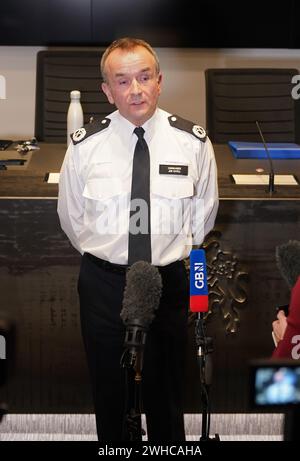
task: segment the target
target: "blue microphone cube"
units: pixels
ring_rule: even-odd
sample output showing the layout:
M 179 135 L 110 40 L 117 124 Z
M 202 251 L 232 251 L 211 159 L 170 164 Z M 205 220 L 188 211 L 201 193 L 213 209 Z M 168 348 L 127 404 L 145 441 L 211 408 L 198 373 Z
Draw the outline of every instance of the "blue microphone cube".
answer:
M 192 250 L 190 254 L 190 310 L 193 312 L 208 312 L 208 289 L 207 280 L 206 261 L 206 257 L 205 252 L 202 248 L 197 250 Z

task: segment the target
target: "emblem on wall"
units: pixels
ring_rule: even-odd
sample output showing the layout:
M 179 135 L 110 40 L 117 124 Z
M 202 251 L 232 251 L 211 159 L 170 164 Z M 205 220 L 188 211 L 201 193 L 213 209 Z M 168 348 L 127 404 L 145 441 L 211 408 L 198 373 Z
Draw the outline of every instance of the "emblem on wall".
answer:
M 222 249 L 221 236 L 221 232 L 214 230 L 208 234 L 202 246 L 206 250 L 207 272 L 207 280 L 209 292 L 209 310 L 205 317 L 207 320 L 212 316 L 220 312 L 224 323 L 225 330 L 227 334 L 233 334 L 237 333 L 240 321 L 240 314 L 247 301 L 247 284 L 248 274 L 242 266 L 237 257 L 230 251 Z M 190 313 L 190 321 L 196 315 Z M 189 270 L 188 261 L 186 259 L 186 265 Z

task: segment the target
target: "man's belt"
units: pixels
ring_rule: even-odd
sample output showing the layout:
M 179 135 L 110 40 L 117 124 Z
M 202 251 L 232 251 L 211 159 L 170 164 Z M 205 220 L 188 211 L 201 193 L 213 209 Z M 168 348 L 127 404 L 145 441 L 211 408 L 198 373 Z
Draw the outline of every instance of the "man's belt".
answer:
M 102 269 L 106 271 L 115 273 L 125 275 L 127 270 L 132 266 L 128 265 L 122 265 L 109 262 L 110 261 L 103 260 L 89 253 L 85 253 L 86 256 L 95 264 Z M 173 270 L 179 265 L 183 264 L 183 261 L 176 261 L 174 262 L 169 264 L 165 266 L 156 266 L 158 270 L 162 273 L 166 271 Z

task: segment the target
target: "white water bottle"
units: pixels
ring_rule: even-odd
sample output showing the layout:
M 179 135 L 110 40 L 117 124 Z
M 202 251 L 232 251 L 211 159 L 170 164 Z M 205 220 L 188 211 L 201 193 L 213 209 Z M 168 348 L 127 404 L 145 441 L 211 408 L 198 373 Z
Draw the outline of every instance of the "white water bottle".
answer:
M 68 146 L 71 140 L 70 135 L 79 128 L 82 127 L 84 122 L 82 106 L 81 107 L 80 98 L 81 94 L 79 90 L 74 90 L 70 92 L 70 97 L 71 99 L 67 115 L 67 144 Z

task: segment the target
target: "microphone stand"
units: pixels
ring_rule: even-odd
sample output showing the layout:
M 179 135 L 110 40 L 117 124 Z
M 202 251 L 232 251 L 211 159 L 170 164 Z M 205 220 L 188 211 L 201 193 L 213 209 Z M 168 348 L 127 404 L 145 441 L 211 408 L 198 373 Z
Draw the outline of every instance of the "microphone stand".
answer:
M 205 327 L 205 322 L 204 313 L 200 312 L 197 316 L 195 324 L 195 336 L 197 348 L 197 361 L 199 366 L 200 376 L 201 395 L 202 407 L 202 434 L 199 441 L 220 441 L 218 433 L 212 439 L 209 435 L 210 431 L 210 409 L 209 392 L 212 379 L 212 363 L 211 354 L 213 351 L 213 343 L 212 338 L 206 336 Z
M 256 123 L 256 125 L 258 130 L 265 149 L 269 163 L 270 168 L 269 177 L 269 183 L 267 192 L 269 192 L 270 196 L 274 193 L 276 192 L 274 182 L 275 184 L 275 178 L 273 164 L 272 159 L 269 152 L 268 148 L 263 135 L 259 124 L 257 120 Z
M 126 348 L 121 358 L 121 367 L 126 369 L 126 385 L 125 408 L 126 413 L 125 422 L 128 438 L 129 441 L 142 441 L 142 437 L 145 433 L 142 428 L 141 421 L 142 396 L 141 389 L 143 357 L 143 353 L 146 337 L 146 329 L 141 327 L 138 321 L 132 321 L 132 324 L 127 327 L 125 341 Z M 134 373 L 133 403 L 132 400 L 132 394 L 130 393 L 132 381 L 133 371 Z

